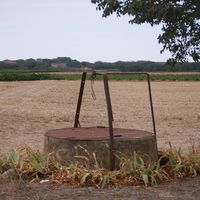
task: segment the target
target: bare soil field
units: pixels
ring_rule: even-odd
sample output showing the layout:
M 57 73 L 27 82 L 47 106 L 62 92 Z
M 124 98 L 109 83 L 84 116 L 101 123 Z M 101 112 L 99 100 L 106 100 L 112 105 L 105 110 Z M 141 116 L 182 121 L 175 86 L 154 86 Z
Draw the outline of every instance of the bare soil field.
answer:
M 42 150 L 44 135 L 48 130 L 73 126 L 74 118 L 80 83 L 80 81 L 30 81 L 28 82 L 0 82 L 0 152 L 6 152 L 12 149 L 22 147 L 26 144 L 34 148 Z M 159 149 L 163 149 L 167 148 L 170 142 L 177 147 L 181 147 L 184 151 L 194 143 L 200 149 L 200 82 L 152 82 L 152 90 L 155 113 L 158 144 Z M 199 199 L 200 185 L 200 178 L 196 177 L 176 182 L 162 184 L 156 187 L 144 188 L 123 187 L 100 190 L 92 188 L 74 188 L 64 185 L 60 186 L 51 184 L 28 184 L 8 183 L 0 184 L 0 199 L 168 199 Z M 146 82 L 110 81 L 110 86 L 114 115 L 114 127 L 131 128 L 152 131 L 152 126 Z M 93 86 L 97 100 L 93 100 L 90 81 L 87 81 L 84 95 L 80 121 L 82 126 L 107 126 L 107 114 L 103 84 L 101 81 L 96 81 Z
M 3 185 L 0 184 L 0 199 L 3 200 L 64 200 L 68 199 L 73 200 L 199 200 L 200 184 L 200 176 L 195 178 L 187 178 L 181 181 L 173 181 L 175 182 L 161 184 L 157 186 L 151 187 L 142 187 L 120 186 L 108 188 L 101 189 L 97 189 L 92 187 L 86 187 L 78 188 L 74 187 L 64 184 L 60 185 L 56 185 L 47 183 L 43 184 L 33 183 L 6 183 Z
M 45 132 L 51 129 L 69 127 L 73 127 L 74 118 L 80 83 L 79 81 L 31 81 L 29 82 L 0 82 L 0 151 L 5 152 L 20 147 L 26 144 L 32 147 L 43 150 L 43 139 Z M 181 147 L 183 150 L 192 144 L 200 145 L 200 82 L 152 82 L 152 90 L 155 114 L 156 122 L 158 145 L 159 148 L 166 148 L 170 142 L 177 147 Z M 114 117 L 114 127 L 123 128 L 131 128 L 152 131 L 152 126 L 148 95 L 146 82 L 110 81 L 110 86 Z M 93 100 L 90 81 L 87 81 L 84 95 L 80 121 L 82 126 L 107 126 L 107 114 L 103 84 L 101 81 L 96 81 L 93 86 L 97 100 Z

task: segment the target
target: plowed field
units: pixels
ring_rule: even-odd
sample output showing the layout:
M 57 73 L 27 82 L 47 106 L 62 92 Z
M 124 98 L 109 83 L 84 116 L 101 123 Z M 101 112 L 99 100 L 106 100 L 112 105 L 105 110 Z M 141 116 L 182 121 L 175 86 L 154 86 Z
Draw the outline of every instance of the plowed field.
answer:
M 0 151 L 3 152 L 16 148 L 21 147 L 26 144 L 32 147 L 42 149 L 44 133 L 51 129 L 67 127 L 73 126 L 74 117 L 78 95 L 80 82 L 78 81 L 31 81 L 29 82 L 0 82 Z M 152 90 L 155 113 L 158 144 L 159 148 L 166 148 L 170 142 L 177 147 L 181 147 L 183 150 L 195 143 L 196 145 L 200 145 L 200 82 L 152 82 Z M 152 131 L 152 126 L 146 82 L 110 81 L 110 87 L 114 116 L 114 127 L 119 127 L 139 129 Z M 92 97 L 91 84 L 89 80 L 86 84 L 80 120 L 82 126 L 107 126 L 107 114 L 103 84 L 101 81 L 96 81 L 93 86 L 96 97 L 96 101 Z

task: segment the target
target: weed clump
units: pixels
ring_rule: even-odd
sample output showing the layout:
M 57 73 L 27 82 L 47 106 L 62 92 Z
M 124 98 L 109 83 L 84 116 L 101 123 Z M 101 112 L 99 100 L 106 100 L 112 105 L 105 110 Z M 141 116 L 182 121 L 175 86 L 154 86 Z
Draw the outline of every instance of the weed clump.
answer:
M 158 160 L 153 163 L 146 163 L 140 155 L 135 152 L 133 152 L 132 156 L 127 156 L 117 152 L 116 156 L 119 160 L 119 168 L 113 171 L 110 171 L 100 167 L 94 153 L 90 154 L 88 158 L 84 157 L 78 158 L 84 160 L 84 162 L 78 162 L 72 163 L 67 166 L 60 165 L 55 158 L 55 153 L 50 153 L 46 159 L 40 151 L 34 150 L 29 147 L 26 147 L 19 150 L 14 150 L 6 154 L 0 155 L 0 175 L 4 174 L 10 170 L 15 170 L 18 178 L 33 181 L 38 181 L 42 179 L 47 179 L 55 183 L 67 183 L 78 186 L 87 186 L 104 187 L 114 185 L 144 185 L 146 186 L 158 184 L 160 182 L 169 181 L 175 179 L 181 179 L 188 176 L 193 177 L 200 174 L 200 152 L 193 146 L 187 154 L 183 154 L 180 149 L 175 149 L 171 145 L 169 149 L 161 152 Z M 92 169 L 89 166 L 89 159 L 94 159 L 95 165 Z

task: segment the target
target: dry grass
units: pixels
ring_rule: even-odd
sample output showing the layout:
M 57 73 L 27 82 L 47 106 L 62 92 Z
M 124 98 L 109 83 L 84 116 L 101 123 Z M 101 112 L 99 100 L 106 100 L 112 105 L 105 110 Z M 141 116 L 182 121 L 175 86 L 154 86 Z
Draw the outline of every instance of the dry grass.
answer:
M 33 81 L 31 82 L 0 82 L 0 138 L 0 151 L 5 152 L 23 146 L 25 143 L 34 148 L 42 150 L 44 133 L 51 129 L 67 127 L 73 126 L 74 116 L 79 89 L 80 81 Z M 168 146 L 168 142 L 177 147 L 182 147 L 183 150 L 192 144 L 199 145 L 200 134 L 200 109 L 199 105 L 200 99 L 200 82 L 152 82 L 152 88 L 157 129 L 158 147 L 164 149 Z M 114 116 L 114 126 L 119 127 L 132 128 L 151 131 L 152 130 L 146 82 L 133 82 L 125 81 L 117 82 L 111 81 L 110 85 Z M 94 82 L 94 89 L 96 94 L 97 100 L 93 100 L 91 94 L 90 82 L 88 80 L 86 87 L 80 119 L 82 126 L 86 126 L 107 125 L 107 117 L 104 93 L 103 88 L 103 83 L 99 81 Z
M 196 148 L 192 147 L 187 155 L 183 155 L 180 149 L 170 148 L 164 152 L 161 152 L 160 158 L 155 163 L 147 163 L 135 152 L 130 156 L 128 157 L 122 154 L 115 155 L 120 161 L 119 168 L 113 171 L 109 171 L 103 168 L 100 168 L 98 164 L 95 164 L 93 168 L 89 167 L 89 160 L 93 156 L 85 157 L 84 160 L 84 164 L 78 161 L 67 166 L 62 166 L 56 161 L 53 153 L 46 158 L 43 157 L 41 152 L 32 149 L 26 146 L 25 148 L 12 151 L 6 154 L 1 155 L 0 160 L 0 173 L 1 177 L 10 176 L 9 178 L 13 178 L 13 170 L 15 171 L 15 175 L 22 180 L 38 181 L 42 180 L 49 180 L 55 183 L 67 183 L 78 186 L 94 186 L 98 188 L 113 185 L 131 185 L 135 186 L 140 185 L 154 185 L 160 182 L 169 181 L 175 179 L 181 179 L 188 176 L 193 177 L 200 174 L 200 153 Z M 89 151 L 88 154 L 93 155 Z M 12 171 L 12 177 L 11 176 L 11 169 Z M 95 155 L 94 158 L 96 160 Z

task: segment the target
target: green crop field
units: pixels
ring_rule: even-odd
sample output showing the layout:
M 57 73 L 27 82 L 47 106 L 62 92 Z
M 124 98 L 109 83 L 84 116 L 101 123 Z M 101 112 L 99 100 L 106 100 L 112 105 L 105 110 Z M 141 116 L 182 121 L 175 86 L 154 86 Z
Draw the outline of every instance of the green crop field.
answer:
M 4 72 L 0 72 L 0 81 L 22 81 L 43 80 L 80 80 L 81 78 L 81 73 L 75 74 L 72 73 L 68 74 L 63 73 L 59 74 L 54 74 L 46 72 L 10 72 L 2 71 Z M 172 74 L 165 74 L 159 73 L 161 74 L 151 74 L 150 77 L 152 81 L 200 81 L 200 74 Z M 119 74 L 115 75 L 109 75 L 109 79 L 111 80 L 122 81 L 127 81 L 125 80 L 132 81 L 139 81 L 146 80 L 146 76 L 144 75 L 132 74 L 124 75 Z M 96 80 L 100 80 L 102 76 L 98 76 L 97 75 Z M 90 75 L 88 75 L 88 79 L 90 79 Z

